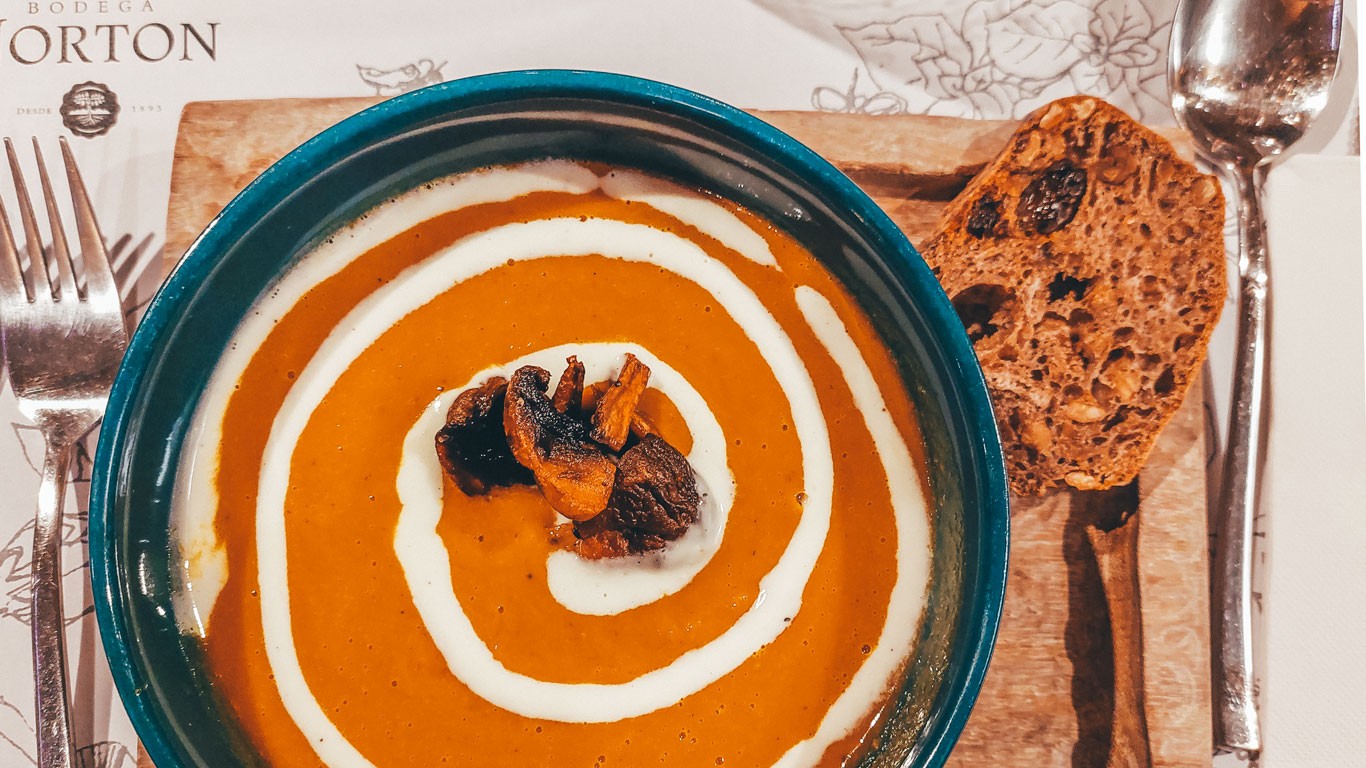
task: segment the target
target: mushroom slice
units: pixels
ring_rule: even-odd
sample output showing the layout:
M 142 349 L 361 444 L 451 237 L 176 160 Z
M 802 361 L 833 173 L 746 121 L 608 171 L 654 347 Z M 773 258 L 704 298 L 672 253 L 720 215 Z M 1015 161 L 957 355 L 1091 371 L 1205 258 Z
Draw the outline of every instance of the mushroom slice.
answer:
M 656 434 L 658 430 L 651 419 L 638 410 L 632 416 L 630 420 L 630 435 L 639 440 L 650 434 Z
M 694 471 L 686 458 L 664 439 L 654 434 L 647 434 L 620 458 L 615 484 L 606 510 L 600 515 L 575 524 L 575 534 L 580 537 L 579 553 L 593 559 L 621 554 L 623 545 L 629 553 L 640 553 L 660 549 L 669 541 L 679 538 L 698 518 L 701 500 Z
M 571 520 L 580 521 L 593 517 L 606 508 L 616 476 L 616 464 L 590 439 L 588 428 L 580 421 L 557 410 L 545 393 L 551 377 L 546 370 L 535 366 L 524 366 L 514 373 L 508 385 L 503 421 L 507 443 L 517 461 L 532 472 L 545 497 L 552 507 Z
M 448 410 L 445 425 L 436 433 L 435 444 L 439 464 L 466 495 L 484 495 L 493 487 L 529 484 L 534 480 L 531 473 L 517 462 L 509 449 L 503 428 L 502 417 L 508 381 L 501 377 L 493 377 L 481 385 L 459 393 Z
M 626 556 L 634 553 L 632 545 L 625 535 L 618 530 L 603 529 L 591 535 L 577 541 L 575 547 L 579 557 L 590 560 L 598 560 Z M 577 528 L 580 524 L 575 523 L 576 535 L 580 535 Z
M 591 413 L 596 407 L 606 393 L 614 386 L 614 382 L 607 380 L 603 380 L 590 385 L 586 385 L 581 400 L 581 408 L 583 413 Z
M 567 367 L 558 382 L 552 398 L 552 403 L 557 412 L 577 417 L 581 414 L 584 388 L 585 368 L 575 355 L 566 359 Z
M 635 356 L 629 353 L 614 385 L 603 394 L 592 414 L 592 438 L 615 451 L 621 451 L 630 433 L 631 421 L 641 397 L 648 385 L 650 369 Z

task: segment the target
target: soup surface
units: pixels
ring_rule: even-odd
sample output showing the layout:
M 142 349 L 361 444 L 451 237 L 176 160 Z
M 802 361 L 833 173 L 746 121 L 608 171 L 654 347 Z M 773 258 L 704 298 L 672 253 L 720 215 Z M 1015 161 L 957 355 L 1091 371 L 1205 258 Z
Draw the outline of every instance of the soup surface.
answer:
M 177 479 L 176 530 L 185 572 L 176 615 L 184 630 L 202 636 L 214 683 L 265 760 L 276 765 L 540 765 L 799 766 L 844 764 L 874 729 L 916 643 L 930 559 L 923 461 L 914 415 L 894 362 L 866 317 L 815 257 L 774 226 L 737 206 L 633 172 L 551 161 L 461 174 L 387 201 L 301 258 L 242 323 L 205 393 Z M 467 497 L 441 472 L 432 444 L 452 398 L 465 388 L 533 363 L 558 374 L 570 354 L 585 362 L 589 382 L 613 377 L 629 352 L 653 371 L 641 409 L 693 466 L 703 501 L 698 522 L 659 553 L 598 560 L 582 559 L 562 535 L 562 522 L 535 486 L 502 488 Z

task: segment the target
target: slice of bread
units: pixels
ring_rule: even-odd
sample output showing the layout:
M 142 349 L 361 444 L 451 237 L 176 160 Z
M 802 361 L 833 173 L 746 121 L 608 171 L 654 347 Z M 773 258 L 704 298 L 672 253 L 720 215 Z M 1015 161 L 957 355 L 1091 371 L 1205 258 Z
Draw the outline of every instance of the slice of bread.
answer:
M 1126 483 L 1137 475 L 1163 426 L 1176 411 L 1205 356 L 1207 342 L 1221 312 L 1226 292 L 1223 227 L 1224 201 L 1218 182 L 1179 157 L 1167 141 L 1100 99 L 1076 96 L 1049 104 L 1027 117 L 1000 154 L 952 201 L 921 248 L 968 330 L 992 394 L 1013 491 L 1035 495 L 1064 482 L 1079 489 L 1099 489 Z

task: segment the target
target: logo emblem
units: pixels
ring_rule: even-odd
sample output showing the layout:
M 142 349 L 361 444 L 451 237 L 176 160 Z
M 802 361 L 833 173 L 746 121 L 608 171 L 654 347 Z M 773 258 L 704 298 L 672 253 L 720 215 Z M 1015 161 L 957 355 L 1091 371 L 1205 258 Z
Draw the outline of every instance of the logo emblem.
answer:
M 60 112 L 64 124 L 74 135 L 91 138 L 105 134 L 115 124 L 120 109 L 116 94 L 102 83 L 86 82 L 74 86 L 64 95 Z

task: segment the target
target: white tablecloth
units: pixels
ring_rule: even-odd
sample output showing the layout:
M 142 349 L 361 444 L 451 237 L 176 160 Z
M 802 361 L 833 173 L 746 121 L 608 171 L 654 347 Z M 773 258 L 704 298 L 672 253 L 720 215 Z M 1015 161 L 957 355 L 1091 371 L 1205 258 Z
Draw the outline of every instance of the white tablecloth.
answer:
M 73 134 L 64 124 L 63 98 L 99 103 L 74 130 L 99 136 L 71 139 L 116 258 L 132 312 L 145 303 L 158 281 L 174 136 L 181 106 L 190 100 L 391 94 L 429 82 L 485 72 L 526 67 L 572 67 L 617 71 L 673 82 L 745 107 L 869 112 L 917 112 L 989 118 L 1018 117 L 1052 98 L 1084 91 L 1106 97 L 1149 123 L 1171 122 L 1165 91 L 1166 44 L 1175 0 L 731 0 L 451 2 L 447 0 L 389 0 L 380 4 L 298 0 L 261 5 L 185 0 L 41 0 L 0 4 L 0 136 L 40 136 L 48 153 L 56 152 L 56 136 Z M 0 406 L 0 484 L 7 500 L 0 517 L 0 766 L 35 763 L 28 626 L 31 529 L 41 440 L 16 412 L 6 381 Z M 77 738 L 85 767 L 131 768 L 134 736 L 113 693 L 96 638 L 85 561 L 85 505 L 89 452 L 78 455 L 64 554 Z M 1355 77 L 1349 77 L 1324 126 L 1306 141 L 1314 152 L 1355 153 Z M 1226 389 L 1230 328 L 1217 331 L 1212 354 L 1217 392 Z M 0 188 L 0 196 L 14 211 L 12 190 Z
M 1279 215 L 1270 224 L 1269 238 L 1272 260 L 1270 422 L 1258 565 L 1265 620 L 1259 652 L 1265 746 L 1261 762 L 1263 768 L 1361 765 L 1366 737 L 1366 657 L 1356 649 L 1366 627 L 1366 457 L 1366 367 L 1361 356 L 1363 284 L 1360 158 L 1293 157 L 1274 173 L 1267 190 L 1270 209 Z

